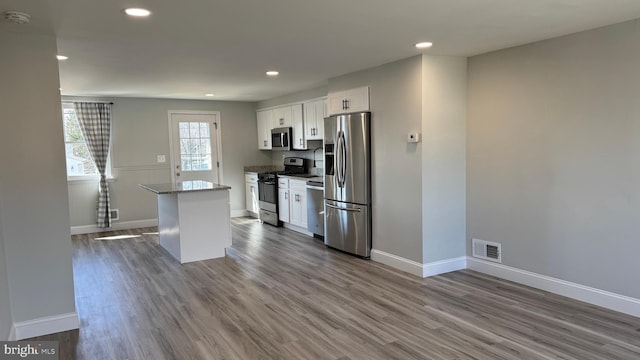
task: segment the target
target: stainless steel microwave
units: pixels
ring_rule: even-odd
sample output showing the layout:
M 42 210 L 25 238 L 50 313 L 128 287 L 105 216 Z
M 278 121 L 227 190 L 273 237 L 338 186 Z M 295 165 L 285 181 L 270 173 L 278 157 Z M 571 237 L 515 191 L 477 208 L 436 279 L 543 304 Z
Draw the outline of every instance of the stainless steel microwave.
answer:
M 275 128 L 271 130 L 272 150 L 276 150 L 287 151 L 291 150 L 291 139 L 292 127 L 287 127 L 285 128 Z

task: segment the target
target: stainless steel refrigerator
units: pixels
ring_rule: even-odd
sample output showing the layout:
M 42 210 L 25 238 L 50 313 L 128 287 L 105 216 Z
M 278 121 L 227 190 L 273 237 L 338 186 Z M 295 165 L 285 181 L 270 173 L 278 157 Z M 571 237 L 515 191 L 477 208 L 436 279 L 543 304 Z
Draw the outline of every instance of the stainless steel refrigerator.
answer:
M 330 117 L 324 119 L 325 173 L 324 177 L 325 195 L 324 207 L 325 213 L 324 236 L 324 243 L 328 246 L 366 258 L 370 257 L 371 249 L 371 156 L 370 129 L 371 113 L 367 112 L 338 115 Z

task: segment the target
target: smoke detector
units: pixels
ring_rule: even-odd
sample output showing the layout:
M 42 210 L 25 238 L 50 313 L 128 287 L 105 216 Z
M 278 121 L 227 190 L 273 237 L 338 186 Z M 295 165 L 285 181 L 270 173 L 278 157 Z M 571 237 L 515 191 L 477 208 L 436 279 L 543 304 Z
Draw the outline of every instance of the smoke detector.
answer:
M 3 16 L 6 21 L 12 22 L 18 24 L 25 24 L 30 22 L 31 17 L 29 14 L 21 12 L 15 11 L 7 11 L 3 13 Z

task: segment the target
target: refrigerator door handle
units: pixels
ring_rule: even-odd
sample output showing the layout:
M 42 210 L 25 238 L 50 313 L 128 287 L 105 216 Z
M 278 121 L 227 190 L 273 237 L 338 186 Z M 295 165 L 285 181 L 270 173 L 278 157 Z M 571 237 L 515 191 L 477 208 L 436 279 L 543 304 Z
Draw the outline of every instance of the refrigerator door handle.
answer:
M 343 130 L 338 133 L 337 149 L 336 158 L 337 159 L 336 166 L 337 170 L 338 186 L 343 189 L 345 185 L 346 163 L 346 144 Z
M 358 208 L 344 208 L 332 205 L 325 203 L 325 204 L 327 207 L 339 210 L 346 211 L 357 212 L 361 212 L 362 210 Z
M 335 159 L 336 159 L 336 178 L 338 187 L 342 188 L 343 186 L 342 177 L 342 162 L 343 160 L 341 156 L 342 154 L 341 148 L 343 132 L 339 131 L 337 135 Z

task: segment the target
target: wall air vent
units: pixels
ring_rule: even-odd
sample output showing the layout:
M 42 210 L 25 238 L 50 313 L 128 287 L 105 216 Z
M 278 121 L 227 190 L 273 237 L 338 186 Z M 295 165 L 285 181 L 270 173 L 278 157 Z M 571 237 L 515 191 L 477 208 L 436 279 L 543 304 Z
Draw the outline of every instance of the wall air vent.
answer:
M 501 257 L 502 253 L 501 248 L 501 244 L 482 240 L 478 239 L 472 239 L 472 256 L 478 258 L 494 262 L 501 263 Z

